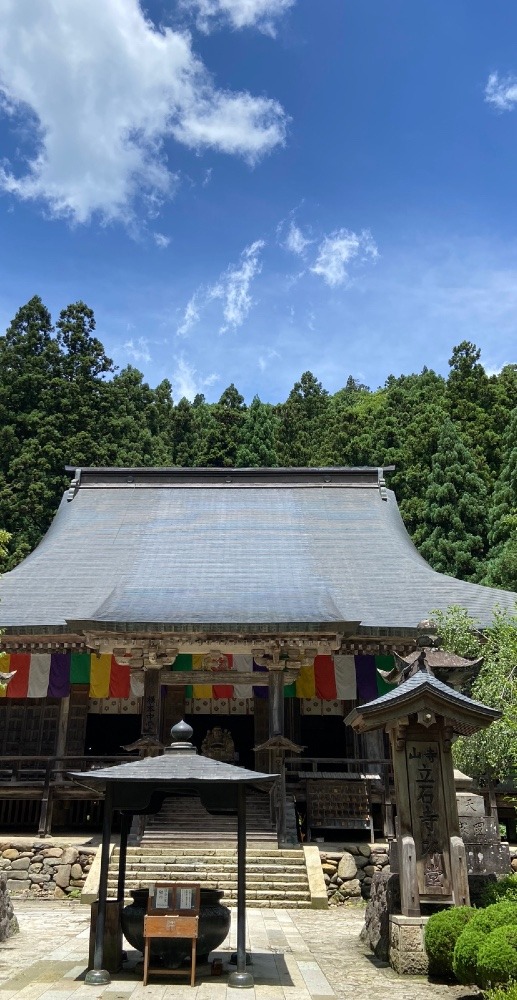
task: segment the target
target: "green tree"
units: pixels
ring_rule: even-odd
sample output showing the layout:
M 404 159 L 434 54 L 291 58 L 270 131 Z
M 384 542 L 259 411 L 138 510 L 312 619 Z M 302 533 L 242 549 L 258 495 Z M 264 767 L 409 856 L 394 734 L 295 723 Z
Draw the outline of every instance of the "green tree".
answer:
M 481 781 L 492 781 L 501 780 L 517 772 L 517 613 L 496 610 L 492 624 L 481 633 L 475 620 L 470 617 L 465 609 L 450 608 L 447 614 L 440 617 L 440 613 L 435 611 L 431 613 L 438 623 L 443 648 L 470 658 L 483 655 L 483 663 L 472 688 L 472 698 L 501 711 L 503 716 L 488 728 L 467 738 L 460 738 L 454 745 L 455 766 Z
M 323 435 L 329 397 L 328 393 L 311 372 L 307 370 L 293 387 L 286 402 L 277 408 L 278 419 L 277 452 L 279 464 L 284 467 L 293 466 L 316 466 L 321 464 Z
M 446 418 L 438 440 L 437 449 L 432 461 L 431 480 L 426 492 L 422 523 L 415 538 L 421 553 L 435 570 L 466 580 L 474 580 L 479 573 L 481 562 L 485 554 L 487 541 L 486 490 L 471 452 L 463 442 L 453 422 Z
M 208 466 L 223 467 L 231 467 L 237 465 L 237 454 L 240 443 L 246 408 L 243 397 L 232 383 L 222 394 L 217 404 L 212 407 L 202 403 L 195 408 L 203 438 L 201 445 L 200 464 Z
M 278 419 L 271 406 L 262 403 L 256 395 L 247 411 L 241 434 L 241 442 L 237 451 L 236 462 L 239 467 L 272 467 L 277 465 L 276 442 Z

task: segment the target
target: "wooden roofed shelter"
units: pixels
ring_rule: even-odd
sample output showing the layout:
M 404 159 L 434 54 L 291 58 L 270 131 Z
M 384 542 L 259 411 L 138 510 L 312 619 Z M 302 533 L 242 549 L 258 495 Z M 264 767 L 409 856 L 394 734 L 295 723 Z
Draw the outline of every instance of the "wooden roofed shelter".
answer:
M 349 770 L 364 771 L 369 761 L 387 756 L 376 734 L 359 738 L 341 722 L 353 707 L 383 693 L 376 668 L 390 669 L 394 653 L 408 654 L 415 648 L 416 626 L 434 608 L 462 605 L 484 626 L 491 621 L 495 605 L 512 609 L 517 595 L 469 583 L 435 572 L 418 553 L 405 530 L 393 492 L 385 486 L 386 467 L 312 469 L 70 469 L 73 478 L 47 534 L 32 554 L 0 580 L 0 646 L 9 656 L 2 669 L 14 674 L 0 703 L 0 824 L 2 804 L 41 798 L 40 833 L 49 832 L 52 807 L 86 794 L 66 781 L 65 773 L 120 754 L 120 745 L 163 746 L 169 727 L 184 716 L 198 729 L 197 743 L 212 720 L 232 730 L 240 763 L 265 771 L 267 760 L 253 750 L 283 733 L 284 717 L 290 722 L 285 736 L 306 750 L 296 770 Z M 343 759 L 330 768 L 328 758 Z
M 161 755 L 94 771 L 85 776 L 83 772 L 72 773 L 72 777 L 81 782 L 86 780 L 102 787 L 105 793 L 105 801 L 99 885 L 98 911 L 95 940 L 94 967 L 87 973 L 85 982 L 90 985 L 104 985 L 110 982 L 109 973 L 103 969 L 105 925 L 110 844 L 113 812 L 117 810 L 124 815 L 120 851 L 118 890 L 118 900 L 121 908 L 124 900 L 125 872 L 128 828 L 134 814 L 154 812 L 164 798 L 183 788 L 191 789 L 206 801 L 209 809 L 235 811 L 238 817 L 237 968 L 229 977 L 229 985 L 238 988 L 253 987 L 253 978 L 246 968 L 245 931 L 246 885 L 246 787 L 251 783 L 272 781 L 276 776 L 251 771 L 199 755 L 191 743 L 192 728 L 180 721 L 171 732 L 174 741 Z

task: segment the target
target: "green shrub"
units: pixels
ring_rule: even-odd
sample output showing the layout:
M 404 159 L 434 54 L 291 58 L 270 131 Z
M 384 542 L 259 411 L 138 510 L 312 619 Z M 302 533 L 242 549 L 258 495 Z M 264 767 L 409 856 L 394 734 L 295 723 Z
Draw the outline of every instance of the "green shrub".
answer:
M 493 989 L 489 989 L 485 994 L 485 1000 L 517 1000 L 517 982 L 513 981 L 507 984 L 503 987 L 497 987 Z
M 486 907 L 492 904 L 505 900 L 517 902 L 517 875 L 508 875 L 499 881 L 493 882 L 486 886 L 481 896 L 481 906 Z
M 478 951 L 476 984 L 482 988 L 505 983 L 512 979 L 517 978 L 517 925 L 509 925 L 497 928 L 490 933 Z
M 425 946 L 429 960 L 429 972 L 434 975 L 452 979 L 454 975 L 452 965 L 454 949 L 457 940 L 476 911 L 470 907 L 455 907 L 434 913 L 428 920 L 425 930 Z
M 472 919 L 465 929 L 458 938 L 454 949 L 452 966 L 454 975 L 458 981 L 463 984 L 470 984 L 475 983 L 477 971 L 477 962 L 479 949 L 486 940 L 486 931 L 472 929 Z
M 455 946 L 452 965 L 454 974 L 460 983 L 466 984 L 477 983 L 477 965 L 479 949 L 489 935 L 495 928 L 507 925 L 517 925 L 517 903 L 503 900 L 504 901 L 489 906 L 484 909 L 477 910 L 457 940 Z

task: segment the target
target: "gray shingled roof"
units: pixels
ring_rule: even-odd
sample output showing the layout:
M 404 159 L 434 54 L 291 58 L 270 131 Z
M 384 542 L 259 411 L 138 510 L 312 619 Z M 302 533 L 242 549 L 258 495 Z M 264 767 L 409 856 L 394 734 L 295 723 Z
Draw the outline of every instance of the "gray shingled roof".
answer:
M 447 698 L 451 705 L 466 708 L 475 709 L 488 717 L 495 718 L 500 716 L 500 712 L 457 691 L 442 682 L 432 675 L 424 671 L 419 671 L 396 687 L 375 699 L 360 706 L 358 710 L 362 715 L 368 715 L 373 713 L 383 706 L 396 704 L 398 702 L 402 702 L 408 697 L 425 690 L 433 691 Z
M 213 629 L 217 626 L 338 627 L 341 622 L 358 622 L 370 628 L 412 628 L 433 609 L 461 604 L 484 625 L 490 622 L 495 604 L 513 608 L 517 595 L 459 581 L 433 571 L 417 552 L 404 528 L 393 492 L 379 489 L 376 470 L 84 470 L 71 502 L 65 497 L 45 538 L 31 555 L 0 581 L 0 625 L 12 630 L 89 625 L 124 627 L 131 624 Z

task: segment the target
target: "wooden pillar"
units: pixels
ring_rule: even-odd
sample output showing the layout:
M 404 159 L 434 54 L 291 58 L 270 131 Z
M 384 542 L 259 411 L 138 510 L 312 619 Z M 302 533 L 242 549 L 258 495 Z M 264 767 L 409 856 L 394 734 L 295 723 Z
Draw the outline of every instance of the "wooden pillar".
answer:
M 153 737 L 158 743 L 160 739 L 161 700 L 160 695 L 160 669 L 154 668 L 145 669 L 144 676 L 144 691 L 142 711 L 142 736 Z
M 269 739 L 284 735 L 284 669 L 269 669 L 268 673 L 269 683 Z M 275 797 L 275 815 L 278 843 L 284 843 L 286 838 L 286 808 L 285 769 L 283 761 L 284 754 L 276 754 L 274 768 L 279 770 L 280 774 L 276 781 L 273 793 Z

